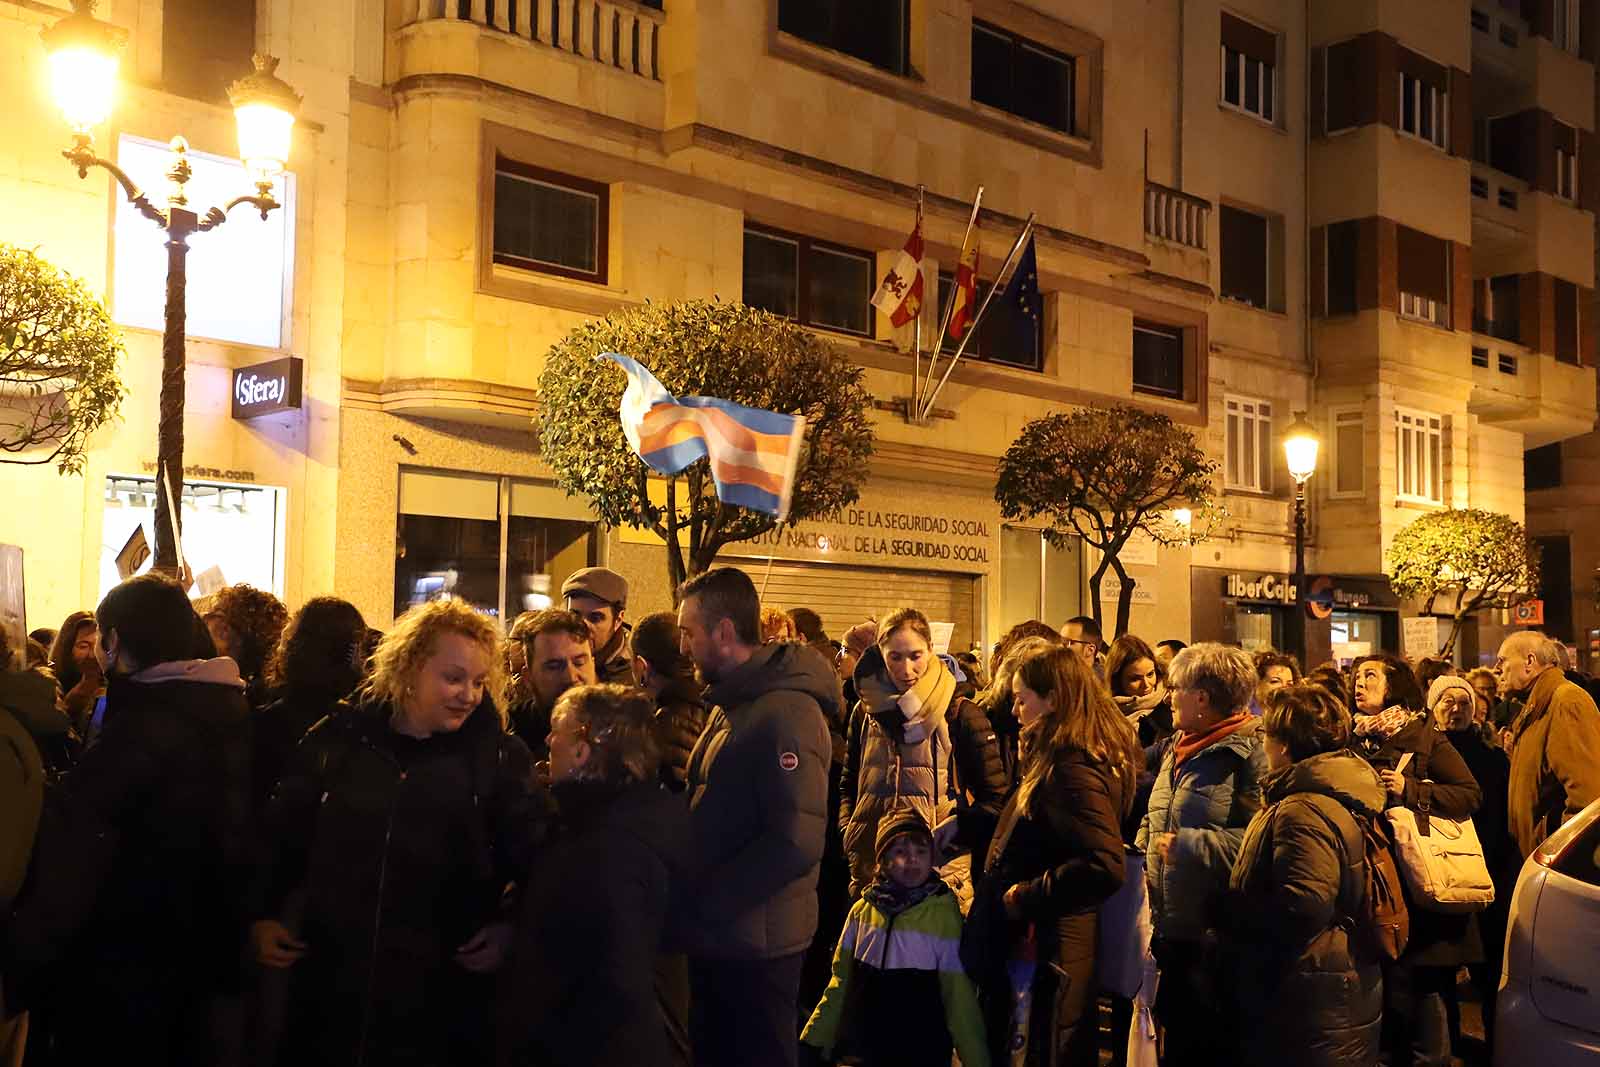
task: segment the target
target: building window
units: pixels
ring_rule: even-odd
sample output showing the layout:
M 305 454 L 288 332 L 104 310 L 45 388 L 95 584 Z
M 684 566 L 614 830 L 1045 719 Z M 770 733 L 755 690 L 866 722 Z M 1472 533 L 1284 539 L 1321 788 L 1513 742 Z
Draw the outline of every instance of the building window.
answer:
M 1008 317 L 995 299 L 996 303 L 985 316 L 977 335 L 968 341 L 963 357 L 1031 370 L 1041 370 L 1044 345 L 1044 329 L 1043 316 L 1035 316 L 1032 329 L 1027 336 L 1011 336 Z M 938 308 L 942 311 L 949 304 L 953 283 L 952 274 L 940 272 L 938 286 Z M 981 307 L 993 283 L 979 279 L 975 296 L 977 305 Z M 951 338 L 947 331 L 940 349 L 947 354 L 954 354 L 960 343 Z
M 1512 376 L 1515 376 L 1518 372 L 1518 367 L 1517 358 L 1514 354 L 1506 353 L 1500 353 L 1498 356 L 1498 369 L 1500 373 Z
M 501 157 L 496 160 L 493 241 L 495 263 L 601 284 L 607 283 L 607 263 L 609 191 L 606 185 L 536 168 Z
M 1488 368 L 1490 364 L 1489 355 L 1489 349 L 1486 347 L 1473 345 L 1471 349 L 1471 366 L 1481 368 Z
M 909 0 L 778 0 L 778 26 L 781 31 L 848 55 L 895 74 L 904 76 L 909 70 Z
M 1133 388 L 1135 392 L 1176 399 L 1183 399 L 1185 390 L 1183 329 L 1177 327 L 1136 319 L 1133 324 Z
M 1329 495 L 1336 497 L 1360 497 L 1365 491 L 1364 478 L 1365 463 L 1364 450 L 1364 414 L 1359 408 L 1332 411 L 1333 432 L 1332 436 L 1333 485 Z
M 1491 19 L 1489 14 L 1475 8 L 1470 11 L 1470 22 L 1471 26 L 1474 30 L 1479 32 L 1488 33 L 1491 27 Z
M 1081 541 L 1073 537 L 1063 546 L 1051 545 L 1037 529 L 1002 524 L 1000 543 L 1000 617 L 1007 619 L 1066 619 L 1084 613 L 1083 553 Z
M 1227 488 L 1266 493 L 1272 491 L 1272 456 L 1273 452 L 1272 407 L 1269 401 L 1230 396 L 1225 399 L 1226 425 L 1226 484 Z
M 1329 316 L 1357 313 L 1357 282 L 1360 241 L 1360 223 L 1356 219 L 1328 225 L 1325 232 L 1326 276 L 1326 311 Z
M 1399 130 L 1443 149 L 1448 148 L 1448 93 L 1440 88 L 1406 72 L 1397 74 L 1399 98 Z
M 1472 196 L 1481 199 L 1487 199 L 1488 193 L 1488 184 L 1487 179 L 1474 175 L 1469 177 L 1469 189 Z
M 597 516 L 553 485 L 473 473 L 402 468 L 400 472 L 396 539 L 401 552 L 396 562 L 394 608 L 396 617 L 413 605 L 454 595 L 490 616 L 509 620 L 524 611 L 551 607 L 563 582 L 573 571 L 596 564 Z
M 282 597 L 284 590 L 283 536 L 288 522 L 284 488 L 184 480 L 179 505 L 184 559 L 197 578 L 196 594 L 215 579 L 218 586 L 243 582 Z M 156 499 L 162 489 L 154 477 L 111 474 L 105 478 L 99 574 L 102 597 L 129 575 L 118 568 L 131 562 L 125 557 L 118 563 L 124 549 L 142 539 L 147 546 L 154 546 Z M 140 573 L 145 569 L 141 563 L 130 573 Z
M 1425 503 L 1443 503 L 1443 471 L 1442 416 L 1404 409 L 1397 409 L 1395 415 L 1397 491 L 1398 498 Z
M 1579 12 L 1581 0 L 1553 0 L 1553 22 L 1551 39 L 1555 46 L 1574 55 L 1579 54 L 1580 42 L 1579 33 L 1580 29 Z
M 1575 201 L 1577 194 L 1577 169 L 1576 132 L 1571 126 L 1555 122 L 1555 182 L 1554 195 L 1570 202 Z
M 1525 490 L 1530 491 L 1560 487 L 1562 483 L 1562 459 L 1560 443 L 1556 442 L 1548 445 L 1526 450 L 1524 454 L 1524 472 Z
M 996 26 L 974 21 L 972 32 L 972 99 L 1070 135 L 1075 133 L 1075 85 L 1076 63 L 1072 57 L 1045 47 Z
M 1497 192 L 1497 203 L 1499 207 L 1514 211 L 1518 209 L 1519 199 L 1517 191 L 1501 185 Z
M 1511 274 L 1492 277 L 1485 286 L 1489 304 L 1485 310 L 1487 321 L 1479 324 L 1485 328 L 1479 330 L 1497 339 L 1516 343 L 1520 343 L 1520 275 Z
M 1579 364 L 1579 324 L 1578 287 L 1573 283 L 1557 279 L 1554 283 L 1555 357 L 1560 362 L 1575 365 Z
M 870 337 L 873 331 L 871 302 L 874 262 L 871 253 L 835 245 L 792 233 L 746 226 L 744 240 L 743 302 L 810 326 Z
M 1220 289 L 1223 297 L 1264 309 L 1282 310 L 1281 255 L 1274 254 L 1279 224 L 1277 220 L 1223 203 L 1219 212 L 1219 228 L 1221 247 Z
M 1269 123 L 1276 122 L 1276 69 L 1278 58 L 1278 40 L 1274 33 L 1224 12 L 1221 17 L 1221 102 L 1226 107 L 1253 115 Z
M 1449 302 L 1451 281 L 1449 267 L 1449 242 L 1403 226 L 1397 226 L 1397 261 L 1399 296 L 1399 313 L 1404 317 L 1446 327 L 1450 325 Z
M 290 306 L 296 211 L 295 176 L 285 173 L 274 180 L 273 194 L 281 206 L 264 220 L 241 210 L 224 230 L 188 242 L 186 336 L 271 348 L 285 347 L 284 326 L 286 308 Z M 117 195 L 114 231 L 114 317 L 121 325 L 158 331 L 163 329 L 168 255 L 163 234 L 124 197 Z M 201 212 L 253 189 L 241 162 L 190 150 L 186 156 L 192 172 L 185 189 L 191 207 Z M 169 145 L 124 135 L 118 141 L 117 162 L 139 188 L 149 190 L 166 190 L 172 157 Z

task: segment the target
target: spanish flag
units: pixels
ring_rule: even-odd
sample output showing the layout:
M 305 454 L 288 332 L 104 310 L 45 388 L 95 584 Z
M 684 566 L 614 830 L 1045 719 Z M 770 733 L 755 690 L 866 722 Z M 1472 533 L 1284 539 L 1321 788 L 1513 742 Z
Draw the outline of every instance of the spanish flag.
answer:
M 970 227 L 958 264 L 952 297 L 954 304 L 949 323 L 949 336 L 958 342 L 974 319 L 976 306 L 976 287 L 978 274 L 979 252 L 978 230 L 976 225 Z
M 781 521 L 787 517 L 804 439 L 805 419 L 800 416 L 770 412 L 711 397 L 674 398 L 648 370 L 633 359 L 616 353 L 605 353 L 595 358 L 615 362 L 629 376 L 618 414 L 630 446 L 650 468 L 664 474 L 676 474 L 703 457 L 708 457 L 717 495 L 722 502 L 773 515 Z

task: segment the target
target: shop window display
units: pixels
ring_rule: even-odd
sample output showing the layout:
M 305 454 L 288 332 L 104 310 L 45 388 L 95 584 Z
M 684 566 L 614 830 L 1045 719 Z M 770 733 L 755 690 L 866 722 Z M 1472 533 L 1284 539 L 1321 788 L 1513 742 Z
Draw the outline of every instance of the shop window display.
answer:
M 185 481 L 181 495 L 181 548 L 195 580 L 191 595 L 205 595 L 225 585 L 244 583 L 283 596 L 283 537 L 285 513 L 285 489 L 223 482 Z M 102 596 L 127 576 L 147 570 L 154 545 L 156 494 L 161 491 L 155 478 L 112 474 L 106 478 L 100 552 L 100 591 Z

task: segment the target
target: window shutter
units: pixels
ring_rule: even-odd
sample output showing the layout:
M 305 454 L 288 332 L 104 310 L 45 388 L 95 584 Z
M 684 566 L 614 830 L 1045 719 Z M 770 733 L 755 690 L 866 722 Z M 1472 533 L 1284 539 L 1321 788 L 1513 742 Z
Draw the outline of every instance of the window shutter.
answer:
M 1361 222 L 1354 220 L 1332 224 L 1326 227 L 1327 257 L 1327 315 L 1353 314 L 1359 309 L 1358 292 L 1359 261 L 1361 248 L 1360 236 Z
M 1450 154 L 1456 157 L 1470 159 L 1473 153 L 1473 118 L 1471 105 L 1470 76 L 1466 71 L 1450 67 L 1448 91 L 1448 118 L 1450 133 Z
M 1332 131 L 1372 124 L 1380 119 L 1378 69 L 1379 34 L 1372 32 L 1328 47 L 1326 61 L 1326 129 Z
M 1261 62 L 1274 66 L 1278 63 L 1276 35 L 1270 31 L 1224 12 L 1221 15 L 1221 42 L 1226 47 Z
M 1579 287 L 1577 293 L 1579 360 L 1584 366 L 1595 366 L 1596 360 L 1595 289 Z
M 1309 283 L 1311 308 L 1310 312 L 1313 317 L 1325 317 L 1328 313 L 1327 270 L 1327 227 L 1313 227 L 1310 234 L 1310 276 Z
M 1248 301 L 1255 306 L 1265 308 L 1267 304 L 1267 251 L 1268 223 L 1264 217 L 1223 204 L 1219 208 L 1219 226 L 1222 248 L 1221 283 L 1223 295 Z
M 1552 37 L 1554 22 L 1554 4 L 1560 0 L 1521 0 L 1521 14 L 1529 26 L 1530 33 L 1548 39 Z
M 1311 49 L 1310 61 L 1311 65 L 1311 111 L 1312 135 L 1318 137 L 1325 136 L 1328 128 L 1326 111 L 1327 103 L 1327 49 L 1323 47 Z
M 1448 68 L 1406 48 L 1397 46 L 1395 50 L 1396 54 L 1396 66 L 1400 73 L 1406 74 L 1442 92 L 1449 89 L 1449 73 Z
M 1600 134 L 1585 130 L 1579 134 L 1578 168 L 1578 201 L 1581 208 L 1600 215 Z
M 1472 300 L 1473 284 L 1470 247 L 1459 243 L 1446 243 L 1452 282 L 1451 289 L 1451 320 L 1456 331 L 1468 333 L 1472 330 Z
M 1555 356 L 1559 362 L 1579 363 L 1578 287 L 1572 283 L 1558 279 L 1554 283 Z
M 1400 291 L 1444 303 L 1450 299 L 1450 280 L 1448 268 L 1447 242 L 1404 226 L 1397 226 L 1397 258 L 1398 282 Z

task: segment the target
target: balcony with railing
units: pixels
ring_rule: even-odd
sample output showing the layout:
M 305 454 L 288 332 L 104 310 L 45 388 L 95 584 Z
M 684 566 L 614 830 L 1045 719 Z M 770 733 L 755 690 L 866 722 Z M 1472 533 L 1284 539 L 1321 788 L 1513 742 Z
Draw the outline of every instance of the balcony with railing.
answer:
M 1146 179 L 1144 210 L 1144 230 L 1147 237 L 1170 242 L 1200 251 L 1206 251 L 1208 222 L 1212 206 L 1208 200 Z
M 448 68 L 457 64 L 455 42 L 444 43 L 444 36 L 474 27 L 479 34 L 492 38 L 502 35 L 533 46 L 542 46 L 570 57 L 649 82 L 660 82 L 661 38 L 665 15 L 658 0 L 425 0 L 404 0 L 400 30 L 402 46 L 399 64 L 401 76 L 416 73 L 466 73 Z M 418 48 L 419 37 L 441 42 Z

